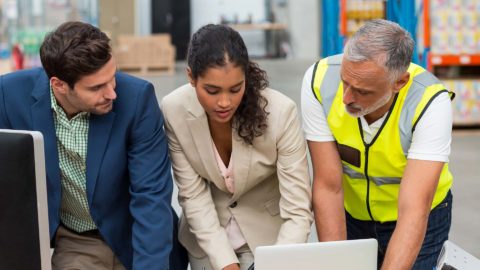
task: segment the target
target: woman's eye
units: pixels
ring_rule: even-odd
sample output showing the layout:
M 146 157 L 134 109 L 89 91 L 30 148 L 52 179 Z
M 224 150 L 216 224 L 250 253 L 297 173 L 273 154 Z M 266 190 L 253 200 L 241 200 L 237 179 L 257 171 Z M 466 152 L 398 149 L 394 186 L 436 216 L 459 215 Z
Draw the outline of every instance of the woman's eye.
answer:
M 206 92 L 211 95 L 214 95 L 218 93 L 218 90 L 211 89 L 207 88 L 205 88 Z

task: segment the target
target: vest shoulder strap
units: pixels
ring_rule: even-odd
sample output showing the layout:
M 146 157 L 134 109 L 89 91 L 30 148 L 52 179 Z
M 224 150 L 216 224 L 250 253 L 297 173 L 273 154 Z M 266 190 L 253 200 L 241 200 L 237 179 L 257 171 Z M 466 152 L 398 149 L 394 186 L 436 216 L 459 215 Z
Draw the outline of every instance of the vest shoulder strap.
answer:
M 328 115 L 340 83 L 340 71 L 343 54 L 339 54 L 325 58 L 318 62 L 315 68 L 312 78 L 312 89 L 315 96 L 320 103 L 321 103 L 325 113 L 325 115 Z

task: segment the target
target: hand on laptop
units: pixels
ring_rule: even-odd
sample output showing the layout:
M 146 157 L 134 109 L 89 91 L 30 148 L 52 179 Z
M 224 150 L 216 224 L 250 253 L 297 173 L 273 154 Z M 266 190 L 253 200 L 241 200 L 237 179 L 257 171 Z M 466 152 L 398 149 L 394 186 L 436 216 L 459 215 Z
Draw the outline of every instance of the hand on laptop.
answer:
M 239 264 L 235 263 L 233 264 L 231 264 L 223 268 L 222 270 L 240 270 Z

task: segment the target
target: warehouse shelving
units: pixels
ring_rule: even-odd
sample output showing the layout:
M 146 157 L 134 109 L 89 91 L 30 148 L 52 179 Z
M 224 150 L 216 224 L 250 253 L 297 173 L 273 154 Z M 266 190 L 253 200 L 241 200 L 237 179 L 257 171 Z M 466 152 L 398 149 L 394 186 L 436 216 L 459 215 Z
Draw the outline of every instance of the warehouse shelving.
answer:
M 432 72 L 451 90 L 457 94 L 453 104 L 453 118 L 455 126 L 480 126 L 480 15 L 480 0 L 452 0 L 448 1 L 440 0 L 424 0 L 424 39 L 426 66 Z

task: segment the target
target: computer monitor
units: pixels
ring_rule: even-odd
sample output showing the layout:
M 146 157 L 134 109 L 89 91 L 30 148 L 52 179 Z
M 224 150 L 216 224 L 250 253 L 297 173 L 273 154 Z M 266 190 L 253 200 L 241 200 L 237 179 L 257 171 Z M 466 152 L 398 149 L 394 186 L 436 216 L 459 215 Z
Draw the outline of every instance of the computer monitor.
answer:
M 7 130 L 0 129 L 0 269 L 31 270 L 51 270 L 49 238 L 47 197 L 43 139 L 41 132 Z
M 308 270 L 326 269 L 345 270 L 377 270 L 377 252 L 378 244 L 375 239 L 363 239 L 361 240 L 355 240 L 292 244 L 257 247 L 255 251 L 255 270 L 291 270 L 295 269 Z

